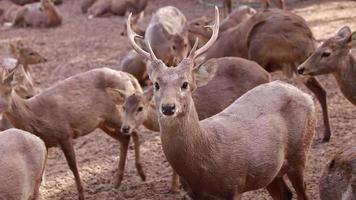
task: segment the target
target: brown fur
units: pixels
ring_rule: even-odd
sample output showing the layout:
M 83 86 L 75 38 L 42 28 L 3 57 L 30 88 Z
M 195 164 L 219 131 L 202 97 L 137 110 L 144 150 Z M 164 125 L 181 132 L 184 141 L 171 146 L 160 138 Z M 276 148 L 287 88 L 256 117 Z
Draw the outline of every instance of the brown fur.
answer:
M 135 36 L 130 28 L 130 21 L 127 22 L 129 40 L 132 46 L 139 54 L 152 62 L 148 71 L 149 78 L 154 84 L 154 100 L 159 118 L 162 144 L 163 150 L 169 162 L 181 178 L 183 184 L 193 199 L 239 199 L 244 192 L 266 187 L 273 198 L 278 199 L 291 199 L 291 192 L 283 180 L 283 175 L 287 174 L 298 195 L 298 199 L 308 199 L 304 186 L 304 169 L 308 150 L 314 134 L 315 126 L 315 108 L 311 97 L 293 86 L 276 81 L 258 86 L 243 95 L 220 113 L 206 119 L 199 121 L 192 95 L 196 88 L 206 85 L 214 76 L 217 70 L 216 64 L 206 67 L 194 65 L 195 59 L 209 49 L 216 40 L 219 28 L 219 13 L 216 6 L 215 11 L 215 20 L 212 37 L 204 46 L 198 49 L 196 43 L 188 57 L 183 60 L 174 68 L 169 68 L 155 56 L 151 48 L 146 52 L 135 43 Z
M 209 50 L 205 56 L 205 60 L 212 58 L 231 56 L 246 58 L 255 61 L 263 67 L 269 72 L 281 70 L 290 78 L 296 71 L 297 65 L 303 62 L 315 49 L 315 40 L 311 31 L 303 18 L 290 12 L 276 9 L 267 9 L 256 14 L 239 25 L 227 30 L 220 35 L 217 41 Z M 331 134 L 327 105 L 326 92 L 316 78 L 309 77 L 302 80 L 307 87 L 315 94 L 322 107 L 324 124 L 325 128 L 323 141 L 329 141 Z
M 0 163 L 0 199 L 4 199 L 12 200 L 10 199 L 23 200 L 36 200 L 39 196 L 39 190 L 42 180 L 47 155 L 47 151 L 45 145 L 41 139 L 28 132 L 17 129 L 10 129 L 0 133 L 0 152 L 1 156 Z
M 11 0 L 11 2 L 12 2 L 19 5 L 23 5 L 37 2 L 40 2 L 40 0 Z M 62 4 L 63 2 L 63 0 L 52 0 L 52 2 L 56 5 Z
M 189 48 L 188 34 L 186 30 L 186 19 L 182 12 L 178 9 L 172 6 L 165 6 L 167 7 L 162 7 L 157 10 L 152 17 L 150 22 L 145 32 L 145 36 L 144 38 L 146 42 L 149 42 L 156 56 L 169 66 L 174 66 L 182 60 L 187 55 Z
M 126 157 L 130 136 L 124 135 L 120 132 L 121 123 L 120 110 L 116 107 L 123 103 L 123 97 L 116 91 L 119 90 L 130 94 L 141 90 L 137 80 L 132 76 L 126 73 L 113 70 L 106 68 L 101 68 L 88 71 L 71 77 L 62 81 L 43 91 L 39 94 L 27 100 L 21 98 L 13 91 L 11 86 L 12 74 L 4 77 L 0 89 L 1 95 L 0 106 L 1 110 L 14 126 L 14 127 L 29 131 L 44 140 L 47 148 L 53 147 L 59 145 L 62 149 L 68 162 L 68 164 L 74 175 L 79 195 L 79 199 L 84 200 L 84 194 L 76 162 L 75 153 L 72 144 L 72 140 L 76 138 L 90 133 L 97 128 L 101 128 L 106 133 L 121 143 L 120 159 L 118 172 L 117 185 L 119 186 L 122 181 Z M 132 134 L 135 146 L 136 160 L 136 167 L 142 179 L 145 180 L 145 176 L 140 162 L 139 147 L 139 143 L 137 134 Z
M 122 71 L 132 74 L 139 82 L 141 86 L 145 86 L 150 85 L 150 80 L 149 82 L 148 76 L 146 72 L 146 64 L 147 64 L 145 60 L 133 50 L 132 50 L 128 52 L 122 60 L 120 64 L 121 70 Z
M 320 180 L 320 200 L 334 200 L 338 199 L 347 200 L 355 200 L 356 196 L 356 147 L 348 147 L 339 152 L 325 168 L 322 176 Z
M 126 12 L 131 12 L 136 15 L 137 15 L 142 12 L 143 12 L 147 5 L 148 1 L 149 0 L 82 0 L 81 4 L 81 8 L 83 13 L 87 13 L 89 14 L 89 18 L 98 17 L 108 15 L 115 15 L 124 16 Z
M 352 33 L 349 27 L 342 27 L 336 35 L 328 39 L 319 47 L 315 51 L 305 62 L 298 67 L 298 72 L 302 74 L 312 75 L 333 74 L 344 96 L 352 103 L 356 105 L 356 58 L 349 49 L 356 47 L 356 32 Z
M 55 27 L 61 25 L 62 19 L 60 15 L 51 0 L 41 0 L 41 2 L 37 3 L 28 4 L 23 6 L 14 6 L 8 9 L 4 15 L 3 21 L 10 23 L 11 27 L 12 26 L 28 27 L 26 26 L 34 27 Z

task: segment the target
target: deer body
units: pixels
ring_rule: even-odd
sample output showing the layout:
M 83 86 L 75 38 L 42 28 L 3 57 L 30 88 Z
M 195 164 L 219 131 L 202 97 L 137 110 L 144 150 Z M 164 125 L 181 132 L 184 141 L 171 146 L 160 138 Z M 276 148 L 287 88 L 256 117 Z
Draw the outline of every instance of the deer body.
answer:
M 325 168 L 321 178 L 319 187 L 320 191 L 320 200 L 331 200 L 335 199 L 350 200 L 354 200 L 356 196 L 356 147 L 347 147 L 334 156 L 332 160 Z
M 287 77 L 292 77 L 297 70 L 297 65 L 305 60 L 315 49 L 315 40 L 311 31 L 304 19 L 288 11 L 268 9 L 256 14 L 239 25 L 229 29 L 222 33 L 215 44 L 205 53 L 205 60 L 215 58 L 228 56 L 241 57 L 255 61 L 269 72 L 273 72 L 281 69 Z M 326 92 L 316 78 L 309 77 L 302 80 L 308 89 L 310 89 L 316 96 L 322 107 L 323 117 L 325 129 L 323 141 L 329 141 L 331 134 L 327 105 Z
M 300 74 L 311 75 L 318 75 L 331 73 L 336 79 L 341 91 L 348 100 L 356 106 L 356 83 L 355 85 L 356 77 L 356 60 L 355 55 L 353 55 L 350 49 L 356 47 L 356 32 L 352 33 L 349 27 L 345 26 L 339 30 L 337 34 L 327 40 L 319 47 L 315 51 L 307 60 L 298 67 L 298 71 Z
M 8 107 L 5 111 L 4 114 L 15 127 L 31 132 L 41 138 L 45 143 L 47 148 L 53 147 L 59 145 L 62 149 L 75 178 L 79 194 L 79 199 L 84 199 L 83 189 L 76 164 L 75 154 L 72 144 L 72 140 L 76 138 L 91 133 L 95 128 L 100 128 L 106 133 L 121 143 L 120 159 L 118 177 L 118 186 L 121 182 L 127 153 L 128 144 L 130 137 L 121 134 L 119 130 L 121 126 L 121 121 L 119 111 L 115 106 L 120 103 L 122 97 L 114 94 L 113 91 L 120 90 L 130 93 L 141 91 L 139 84 L 132 76 L 126 73 L 113 70 L 106 68 L 96 69 L 80 74 L 74 76 L 60 82 L 31 98 L 26 100 L 21 98 L 14 92 L 10 93 Z M 137 168 L 142 179 L 145 179 L 139 156 L 139 146 L 137 135 L 133 135 L 135 145 Z M 6 82 L 2 85 L 9 87 Z
M 150 43 L 154 52 L 162 61 L 166 63 L 170 66 L 174 66 L 187 55 L 188 51 L 188 35 L 185 29 L 186 23 L 186 19 L 182 12 L 176 8 L 172 6 L 167 6 L 158 9 L 152 17 L 150 22 L 145 32 L 145 41 Z
M 0 174 L 0 199 L 18 199 L 20 200 L 37 199 L 39 195 L 39 188 L 41 184 L 43 174 L 47 155 L 47 150 L 42 140 L 32 134 L 22 130 L 16 129 L 10 129 L 0 133 L 0 151 L 1 155 L 0 166 L 1 173 Z
M 143 12 L 147 5 L 148 1 L 149 0 L 83 0 L 81 4 L 81 8 L 83 13 L 84 13 L 88 12 L 89 16 L 89 18 L 97 17 L 105 15 L 113 14 L 114 15 L 124 16 L 127 12 L 132 12 L 136 15 L 142 12 Z
M 146 72 L 146 61 L 139 55 L 134 51 L 132 49 L 131 52 L 130 50 L 121 61 L 120 66 L 122 71 L 132 74 L 139 82 L 141 86 L 144 86 L 148 84 L 148 76 Z
M 53 27 L 61 25 L 62 19 L 60 15 L 54 5 L 50 0 L 41 0 L 41 2 L 37 3 L 28 4 L 24 6 L 17 6 L 9 9 L 4 15 L 4 21 L 10 22 L 12 26 L 20 26 L 24 27 L 28 26 L 35 27 Z
M 193 103 L 189 109 L 189 113 L 176 119 L 159 118 L 161 130 L 162 146 L 167 159 L 182 179 L 187 182 L 196 199 L 203 199 L 212 196 L 222 199 L 229 197 L 238 196 L 244 192 L 265 187 L 277 177 L 283 175 L 283 171 L 292 170 L 293 166 L 301 168 L 301 161 L 305 160 L 307 151 L 304 147 L 310 145 L 313 134 L 312 130 L 315 122 L 313 118 L 314 112 L 313 103 L 310 97 L 290 86 L 275 82 L 257 87 L 248 92 L 219 114 L 199 122 Z M 300 159 L 296 164 L 292 157 L 297 155 Z M 288 115 L 293 118 L 284 117 Z
M 286 173 L 298 195 L 298 199 L 308 199 L 306 194 L 303 176 L 307 153 L 314 135 L 315 125 L 315 108 L 311 97 L 290 85 L 276 81 L 258 86 L 243 95 L 220 113 L 200 121 L 195 106 L 192 95 L 196 88 L 204 86 L 213 78 L 217 70 L 217 65 L 195 65 L 195 59 L 206 52 L 214 43 L 218 37 L 219 23 L 219 12 L 215 6 L 215 23 L 212 27 L 213 33 L 208 42 L 198 50 L 196 41 L 188 57 L 183 59 L 176 68 L 169 67 L 162 61 L 156 57 L 149 43 L 147 45 L 149 53 L 142 49 L 135 41 L 137 34 L 133 33 L 130 24 L 131 14 L 128 19 L 127 26 L 130 45 L 141 55 L 152 62 L 148 71 L 149 77 L 154 86 L 154 100 L 159 117 L 159 121 L 163 151 L 171 165 L 181 178 L 190 195 L 194 199 L 238 199 L 243 192 L 266 187 L 273 198 L 278 199 L 291 199 L 292 194 L 282 177 Z

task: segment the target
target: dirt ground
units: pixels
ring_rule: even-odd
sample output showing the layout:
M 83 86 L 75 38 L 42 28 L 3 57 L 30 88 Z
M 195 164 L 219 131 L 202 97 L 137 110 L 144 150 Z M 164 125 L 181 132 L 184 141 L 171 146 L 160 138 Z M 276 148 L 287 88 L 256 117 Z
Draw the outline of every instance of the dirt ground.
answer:
M 120 36 L 125 20 L 119 17 L 100 18 L 89 20 L 80 12 L 79 1 L 69 0 L 64 0 L 64 4 L 58 7 L 64 18 L 63 24 L 60 28 L 46 29 L 17 28 L 9 29 L 0 27 L 0 58 L 8 54 L 7 46 L 8 42 L 20 39 L 46 57 L 49 61 L 44 64 L 34 66 L 35 78 L 41 88 L 45 88 L 58 81 L 75 74 L 103 66 L 118 69 L 120 59 L 130 49 L 126 37 Z M 144 167 L 147 177 L 146 183 L 141 181 L 135 170 L 133 148 L 129 151 L 124 180 L 120 188 L 116 190 L 113 185 L 118 163 L 119 149 L 119 144 L 99 130 L 82 138 L 75 140 L 75 149 L 80 173 L 85 189 L 86 199 L 110 200 L 119 199 L 181 199 L 185 193 L 167 194 L 170 184 L 171 170 L 161 149 L 159 133 L 152 132 L 142 129 L 141 134 L 141 151 Z M 305 177 L 308 193 L 312 199 L 319 199 L 318 192 L 318 181 L 324 167 L 337 150 L 345 146 L 356 144 L 356 108 L 342 96 L 332 75 L 319 77 L 328 94 L 328 101 L 332 130 L 332 137 L 330 143 L 320 143 L 323 131 L 323 126 L 319 104 L 317 103 L 319 123 L 307 165 Z M 356 1 L 317 1 L 311 0 L 302 2 L 294 1 L 287 5 L 288 9 L 304 17 L 308 22 L 317 39 L 324 39 L 332 35 L 343 25 L 349 25 L 352 30 L 356 30 Z M 45 173 L 45 182 L 41 189 L 43 199 L 53 200 L 60 199 L 77 199 L 77 192 L 73 176 L 66 162 L 62 152 L 59 148 L 51 148 Z M 177 7 L 190 19 L 203 15 L 212 15 L 213 11 L 210 7 L 200 4 L 198 0 L 150 0 L 146 13 L 148 18 L 153 11 L 162 6 L 173 5 Z M 263 189 L 244 194 L 243 199 L 271 199 L 265 191 Z M 274 79 L 284 79 L 280 72 L 273 75 Z M 10 4 L 3 0 L 0 4 L 0 8 L 5 8 Z M 296 84 L 305 91 L 311 93 L 302 85 Z

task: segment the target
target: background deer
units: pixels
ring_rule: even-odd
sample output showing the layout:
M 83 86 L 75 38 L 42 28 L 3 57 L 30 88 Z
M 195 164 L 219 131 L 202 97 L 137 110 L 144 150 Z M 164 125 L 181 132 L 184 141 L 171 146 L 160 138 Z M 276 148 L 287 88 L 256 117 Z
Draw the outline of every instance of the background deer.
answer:
M 211 58 L 216 58 L 229 56 L 240 57 L 255 61 L 269 72 L 281 70 L 288 77 L 292 77 L 297 71 L 298 64 L 304 62 L 315 49 L 315 40 L 311 31 L 304 19 L 299 16 L 287 11 L 275 9 L 267 9 L 256 14 L 239 25 L 222 32 L 216 41 L 200 60 L 207 60 Z M 315 94 L 322 108 L 323 118 L 325 128 L 323 141 L 329 141 L 331 134 L 327 105 L 326 92 L 319 82 L 315 77 L 300 78 L 304 85 Z
M 194 60 L 206 51 L 216 41 L 219 28 L 219 13 L 216 7 L 212 38 L 202 47 L 196 51 L 197 42 L 194 46 L 188 58 L 183 59 L 176 68 L 169 68 L 154 55 L 149 43 L 147 43 L 149 53 L 145 51 L 136 44 L 134 39 L 136 35 L 130 29 L 130 21 L 127 22 L 129 40 L 131 45 L 139 54 L 152 62 L 148 71 L 149 77 L 154 84 L 154 99 L 159 117 L 160 130 L 163 150 L 169 162 L 181 178 L 184 186 L 188 186 L 190 195 L 194 199 L 238 199 L 244 192 L 266 187 L 273 198 L 291 198 L 291 193 L 283 179 L 283 175 L 287 174 L 297 193 L 299 199 L 307 199 L 304 184 L 303 176 L 307 153 L 314 134 L 315 124 L 315 111 L 313 102 L 311 97 L 290 85 L 279 82 L 273 82 L 256 87 L 245 94 L 220 113 L 199 122 L 198 116 L 192 96 L 192 92 L 197 88 L 206 85 L 213 77 L 217 69 L 213 66 L 206 69 L 194 66 Z
M 146 70 L 146 64 L 147 64 L 145 60 L 133 50 L 130 50 L 121 61 L 120 64 L 120 70 L 131 74 L 138 80 L 141 86 L 146 86 L 151 84 L 148 78 L 148 76 Z
M 14 127 L 28 131 L 40 137 L 45 143 L 47 148 L 53 147 L 59 145 L 63 151 L 69 166 L 74 175 L 79 195 L 79 200 L 84 200 L 84 193 L 77 166 L 72 140 L 76 138 L 91 133 L 95 128 L 100 128 L 110 136 L 120 142 L 120 157 L 117 182 L 118 187 L 122 180 L 130 136 L 120 133 L 121 122 L 120 115 L 120 111 L 117 107 L 123 103 L 123 97 L 116 91 L 120 90 L 129 94 L 135 92 L 142 91 L 136 79 L 132 76 L 126 73 L 113 70 L 106 68 L 101 68 L 88 71 L 71 77 L 62 81 L 43 91 L 39 94 L 29 99 L 23 99 L 14 92 L 12 87 L 13 73 L 4 76 L 0 89 L 0 110 L 11 123 Z M 144 181 L 146 176 L 143 171 L 140 159 L 138 135 L 134 133 L 132 136 L 135 145 L 136 165 L 139 174 Z
M 347 200 L 351 200 L 355 199 L 356 191 L 356 147 L 355 146 L 351 147 L 348 147 L 339 152 L 325 168 L 320 181 L 320 200 L 331 200 L 338 199 Z
M 83 13 L 88 13 L 89 17 L 90 18 L 99 17 L 105 15 L 111 15 L 109 14 L 115 15 L 124 16 L 126 12 L 132 12 L 136 15 L 137 15 L 142 12 L 143 12 L 147 5 L 148 1 L 148 0 L 115 0 L 82 0 L 81 5 L 81 9 Z
M 194 43 L 197 37 L 199 38 L 199 43 L 198 47 L 200 47 L 206 43 L 209 39 L 211 37 L 212 31 L 207 26 L 212 23 L 212 19 L 209 18 L 205 16 L 204 16 L 197 18 L 189 22 L 188 26 L 189 34 L 189 39 L 191 44 L 195 44 Z M 220 33 L 221 33 L 232 27 L 237 26 L 237 25 L 253 16 L 257 11 L 254 9 L 247 6 L 240 6 L 232 11 L 225 19 L 223 19 L 220 25 L 219 29 Z
M 12 2 L 19 5 L 23 5 L 31 3 L 39 2 L 41 0 L 11 0 L 11 2 Z M 52 2 L 56 5 L 62 4 L 63 2 L 63 0 L 52 0 Z
M 188 33 L 186 30 L 186 19 L 182 12 L 178 9 L 172 6 L 160 7 L 155 13 L 154 13 L 148 26 L 145 32 L 144 40 L 150 43 L 153 50 L 158 58 L 160 59 L 169 66 L 174 66 L 187 55 L 189 48 Z
M 26 26 L 35 27 L 53 27 L 61 25 L 62 19 L 59 13 L 55 7 L 51 0 L 41 0 L 41 2 L 37 3 L 28 4 L 23 6 L 14 6 L 9 8 L 3 15 L 3 21 L 8 22 L 4 24 L 10 26 L 28 27 Z
M 353 104 L 356 105 L 356 88 L 355 84 L 356 78 L 356 61 L 355 57 L 350 50 L 356 47 L 356 32 L 351 32 L 349 27 L 345 26 L 340 29 L 335 36 L 328 39 L 319 47 L 315 51 L 307 60 L 298 67 L 298 74 L 311 75 L 333 74 L 343 95 Z
M 42 140 L 36 136 L 23 130 L 15 129 L 10 129 L 0 133 L 0 151 L 1 155 L 0 164 L 0 199 L 37 199 L 39 196 L 39 190 L 42 180 L 42 176 L 44 171 L 47 154 L 46 148 Z

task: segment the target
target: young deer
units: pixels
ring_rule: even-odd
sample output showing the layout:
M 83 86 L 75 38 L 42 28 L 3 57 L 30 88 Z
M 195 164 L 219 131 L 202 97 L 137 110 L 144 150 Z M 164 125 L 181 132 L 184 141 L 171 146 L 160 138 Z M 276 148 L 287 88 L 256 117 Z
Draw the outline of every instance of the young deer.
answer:
M 17 129 L 9 129 L 0 133 L 0 152 L 1 156 L 0 163 L 0 199 L 35 200 L 39 197 L 39 189 L 41 184 L 47 156 L 47 150 L 44 143 L 41 139 L 34 135 L 25 131 Z
M 14 69 L 15 71 L 15 86 L 14 88 L 18 95 L 23 98 L 29 98 L 33 96 L 38 93 L 39 93 L 39 89 L 35 87 L 34 80 L 32 75 L 32 71 L 30 65 L 38 64 L 47 62 L 47 60 L 37 52 L 31 48 L 27 47 L 20 41 L 15 44 L 10 42 L 10 52 L 15 59 L 17 60 L 17 64 Z
M 145 32 L 144 40 L 150 43 L 153 50 L 159 59 L 169 66 L 174 66 L 184 58 L 188 53 L 189 48 L 188 33 L 186 30 L 186 19 L 184 15 L 180 10 L 175 7 L 171 6 L 165 6 L 167 7 L 162 7 L 157 10 L 152 17 L 150 22 Z
M 136 79 L 132 76 L 124 72 L 117 71 L 106 68 L 92 70 L 73 76 L 62 81 L 43 91 L 37 95 L 29 99 L 23 99 L 19 97 L 12 87 L 13 73 L 4 76 L 0 85 L 0 111 L 4 114 L 14 127 L 28 131 L 40 137 L 45 143 L 47 148 L 60 145 L 70 168 L 74 175 L 79 195 L 79 200 L 84 200 L 84 193 L 77 166 L 74 149 L 72 143 L 73 139 L 89 134 L 97 128 L 101 129 L 107 134 L 120 142 L 120 157 L 117 182 L 118 187 L 122 181 L 130 136 L 122 134 L 120 130 L 121 125 L 120 112 L 118 108 L 124 101 L 118 90 L 130 94 L 135 92 L 142 91 Z M 144 181 L 145 177 L 140 159 L 138 134 L 132 134 L 135 147 L 136 165 L 139 174 Z
M 81 7 L 82 12 L 84 13 L 88 13 L 88 18 L 101 17 L 99 16 L 107 15 L 111 15 L 109 14 L 115 15 L 124 16 L 126 12 L 132 12 L 136 15 L 137 15 L 142 12 L 143 12 L 147 5 L 148 1 L 149 0 L 82 0 Z
M 238 199 L 242 193 L 260 188 L 266 187 L 274 199 L 291 198 L 292 194 L 283 179 L 283 175 L 287 174 L 298 195 L 298 199 L 308 199 L 305 190 L 303 176 L 307 153 L 314 135 L 315 123 L 315 111 L 312 98 L 291 85 L 276 81 L 258 86 L 242 96 L 221 112 L 200 122 L 191 93 L 198 87 L 204 86 L 214 75 L 217 69 L 213 66 L 206 68 L 194 67 L 194 60 L 200 55 L 207 51 L 217 38 L 219 26 L 219 12 L 215 7 L 215 23 L 212 27 L 213 31 L 212 38 L 200 49 L 196 50 L 197 42 L 188 57 L 181 61 L 177 67 L 169 68 L 154 55 L 149 43 L 147 43 L 149 53 L 140 48 L 136 43 L 134 39 L 137 35 L 130 30 L 130 21 L 127 21 L 129 41 L 133 48 L 142 56 L 153 62 L 148 71 L 149 77 L 154 84 L 154 99 L 158 113 L 163 151 L 171 165 L 181 178 L 193 199 Z
M 351 147 L 348 147 L 339 152 L 325 168 L 322 176 L 320 180 L 320 200 L 334 200 L 338 199 L 347 200 L 355 200 L 356 194 L 356 147 L 355 146 Z
M 61 25 L 62 19 L 54 5 L 51 0 L 41 0 L 41 2 L 37 3 L 28 4 L 24 6 L 14 6 L 9 8 L 3 15 L 3 21 L 8 22 L 4 25 L 13 26 L 28 27 L 26 26 L 35 27 L 53 27 Z
M 229 29 L 222 33 L 217 40 L 207 52 L 202 60 L 207 60 L 211 58 L 216 58 L 229 56 L 240 57 L 255 61 L 263 67 L 269 72 L 282 70 L 287 77 L 292 77 L 297 71 L 298 64 L 304 62 L 315 49 L 315 40 L 311 31 L 303 18 L 288 11 L 276 9 L 268 9 L 257 13 L 250 18 L 239 25 Z M 311 90 L 316 96 L 322 108 L 323 118 L 325 128 L 323 142 L 330 141 L 331 131 L 328 113 L 326 91 L 315 77 L 307 77 L 301 79 L 307 88 Z
M 351 32 L 349 27 L 345 26 L 340 29 L 335 36 L 328 39 L 319 47 L 315 51 L 307 60 L 298 67 L 298 73 L 306 75 L 319 75 L 332 73 L 336 80 L 341 90 L 344 95 L 352 104 L 356 105 L 356 59 L 350 50 L 356 47 L 356 32 Z

